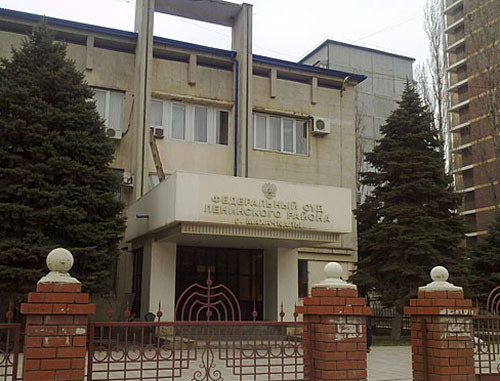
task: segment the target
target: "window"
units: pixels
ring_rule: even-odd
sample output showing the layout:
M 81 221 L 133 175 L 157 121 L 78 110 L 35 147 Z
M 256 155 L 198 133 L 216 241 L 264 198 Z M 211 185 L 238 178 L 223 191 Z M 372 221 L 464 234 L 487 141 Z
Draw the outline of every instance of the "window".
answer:
M 94 89 L 95 94 L 94 99 L 96 102 L 96 108 L 100 116 L 105 122 L 105 126 L 117 130 L 121 131 L 123 126 L 124 102 L 125 93 L 120 91 L 98 89 Z
M 270 115 L 260 114 L 254 114 L 254 148 L 259 149 L 287 153 L 303 155 L 307 155 L 307 121 L 302 119 L 296 119 Z
M 189 141 L 212 144 L 228 145 L 229 137 L 229 112 L 206 106 L 152 99 L 151 106 L 151 123 L 152 127 L 161 127 L 165 129 L 165 133 L 168 138 Z

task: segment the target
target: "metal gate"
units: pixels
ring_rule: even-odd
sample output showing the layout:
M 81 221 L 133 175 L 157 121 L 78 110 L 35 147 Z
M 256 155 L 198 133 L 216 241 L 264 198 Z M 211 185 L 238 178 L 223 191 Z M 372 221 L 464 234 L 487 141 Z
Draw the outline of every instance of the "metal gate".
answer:
M 90 326 L 87 380 L 190 380 L 194 381 L 247 380 L 308 380 L 304 370 L 305 361 L 304 351 L 309 355 L 303 335 L 305 323 L 297 322 L 297 313 L 294 313 L 294 322 L 286 322 L 282 307 L 279 322 L 268 322 L 256 321 L 257 311 L 253 311 L 253 321 L 241 321 L 241 309 L 233 293 L 223 285 L 213 286 L 209 274 L 205 285 L 195 284 L 187 288 L 178 300 L 175 311 L 178 320 L 173 322 L 161 322 L 163 314 L 160 307 L 154 322 L 92 322 Z
M 12 304 L 9 305 L 9 310 L 6 315 L 7 319 L 7 323 L 0 323 L 0 381 L 13 381 L 23 379 L 18 374 L 19 350 L 20 344 L 21 324 L 17 323 L 12 323 L 13 312 L 12 311 Z

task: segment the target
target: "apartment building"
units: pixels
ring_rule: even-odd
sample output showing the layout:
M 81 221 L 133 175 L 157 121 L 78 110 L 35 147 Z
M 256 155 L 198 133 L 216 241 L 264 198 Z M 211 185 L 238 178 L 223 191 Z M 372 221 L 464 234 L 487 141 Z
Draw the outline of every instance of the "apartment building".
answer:
M 498 112 L 500 108 L 498 63 L 500 59 L 498 44 L 500 36 L 498 22 L 500 15 L 500 4 L 494 1 L 484 0 L 446 0 L 444 9 L 449 81 L 449 116 L 451 124 L 452 142 L 452 168 L 456 189 L 463 197 L 462 213 L 467 223 L 467 245 L 475 244 L 478 238 L 486 234 L 489 223 L 497 212 L 499 191 L 499 173 L 498 159 L 499 155 Z
M 182 291 L 194 283 L 205 284 L 209 272 L 214 283 L 222 283 L 229 287 L 240 302 L 243 318 L 250 319 L 255 305 L 259 319 L 277 320 L 282 302 L 288 318 L 293 318 L 294 303 L 324 277 L 323 268 L 326 262 L 334 260 L 342 263 L 346 277 L 357 261 L 356 232 L 352 211 L 355 207 L 355 86 L 365 79 L 364 75 L 275 59 L 252 54 L 252 6 L 216 0 L 136 0 L 135 32 L 124 31 L 51 18 L 46 20 L 58 40 L 66 42 L 68 55 L 95 90 L 96 105 L 105 122 L 107 134 L 116 142 L 116 155 L 112 166 L 123 173 L 122 196 L 127 205 L 127 228 L 115 291 L 119 311 L 128 302 L 136 318 L 155 311 L 161 301 L 165 320 L 175 319 L 174 306 Z M 155 11 L 232 27 L 232 49 L 225 50 L 152 36 Z M 11 45 L 18 46 L 23 37 L 42 18 L 37 15 L 0 9 L 0 56 L 9 56 Z

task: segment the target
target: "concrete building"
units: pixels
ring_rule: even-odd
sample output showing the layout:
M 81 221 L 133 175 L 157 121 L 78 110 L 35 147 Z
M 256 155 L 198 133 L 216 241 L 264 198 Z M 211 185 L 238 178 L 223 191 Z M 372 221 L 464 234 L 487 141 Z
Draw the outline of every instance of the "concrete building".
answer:
M 356 167 L 358 172 L 368 170 L 367 164 L 363 158 L 364 153 L 372 151 L 377 141 L 381 136 L 379 128 L 385 124 L 386 119 L 397 106 L 396 102 L 399 100 L 407 80 L 412 80 L 413 76 L 412 64 L 415 60 L 409 57 L 375 49 L 354 45 L 332 40 L 326 40 L 308 54 L 299 62 L 306 64 L 336 70 L 359 73 L 364 75 L 368 78 L 356 87 L 355 126 L 357 141 L 357 156 Z M 357 186 L 359 202 L 370 190 L 364 189 L 358 182 Z
M 500 75 L 497 68 L 500 57 L 498 46 L 500 35 L 498 21 L 500 14 L 500 4 L 494 1 L 484 0 L 446 0 L 444 9 L 449 79 L 449 116 L 451 124 L 452 142 L 452 168 L 456 189 L 463 197 L 462 213 L 467 224 L 467 245 L 474 245 L 477 239 L 487 233 L 488 224 L 496 214 L 498 206 L 500 172 L 498 162 L 499 155 L 498 114 L 500 110 Z
M 156 310 L 161 300 L 165 320 L 174 319 L 175 300 L 187 286 L 196 282 L 204 284 L 209 270 L 215 283 L 225 283 L 240 301 L 244 318 L 249 319 L 255 302 L 260 319 L 277 319 L 282 301 L 289 319 L 298 298 L 306 295 L 312 284 L 322 281 L 324 263 L 334 260 L 340 262 L 347 277 L 357 260 L 355 227 L 352 211 L 355 207 L 355 86 L 366 78 L 362 75 L 290 62 L 252 54 L 252 7 L 216 0 L 136 0 L 135 33 L 50 18 L 46 19 L 59 41 L 66 41 L 68 55 L 94 88 L 97 107 L 105 121 L 108 133 L 116 141 L 116 157 L 112 166 L 125 174 L 122 195 L 127 205 L 128 225 L 125 240 L 127 251 L 121 256 L 116 287 L 120 310 L 128 300 L 136 317 Z M 232 27 L 232 49 L 223 50 L 152 36 L 154 12 L 162 12 Z M 0 9 L 0 56 L 9 56 L 11 45 L 17 46 L 41 16 Z

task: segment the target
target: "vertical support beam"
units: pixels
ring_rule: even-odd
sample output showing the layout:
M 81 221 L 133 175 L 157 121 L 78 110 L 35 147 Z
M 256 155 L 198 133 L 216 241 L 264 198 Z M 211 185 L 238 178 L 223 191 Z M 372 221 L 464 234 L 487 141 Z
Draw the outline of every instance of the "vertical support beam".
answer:
M 287 321 L 294 321 L 293 313 L 295 312 L 295 305 L 298 298 L 298 249 L 279 248 L 277 257 L 278 263 L 278 292 L 277 309 L 281 310 L 281 303 L 283 303 L 283 312 L 285 313 L 284 320 Z
M 278 300 L 278 253 L 277 249 L 265 249 L 263 257 L 264 264 L 263 269 L 263 279 L 264 283 L 263 292 L 264 292 L 263 299 L 263 309 L 264 307 L 263 316 L 264 320 L 271 321 L 278 321 L 278 306 L 277 308 Z
M 134 171 L 134 178 L 138 180 L 134 190 L 134 198 L 137 199 L 147 191 L 147 186 L 148 170 L 147 165 L 150 153 L 149 142 L 149 114 L 151 91 L 151 76 L 153 49 L 154 0 L 136 0 L 136 7 L 135 30 L 138 34 L 135 61 L 135 77 L 134 91 L 135 97 L 134 108 L 136 136 L 134 161 L 133 165 Z
M 175 299 L 175 283 L 176 261 L 176 243 L 172 242 L 157 242 L 153 241 L 151 248 L 151 273 L 150 284 L 149 309 L 147 312 L 157 313 L 160 301 L 163 314 L 162 321 L 174 321 Z
M 197 56 L 194 54 L 190 54 L 189 58 L 188 71 L 188 84 L 192 86 L 196 85 L 197 79 Z
M 239 63 L 238 99 L 237 100 L 239 109 L 238 122 L 238 140 L 236 143 L 238 152 L 237 171 L 238 176 L 248 177 L 249 168 L 248 157 L 251 148 L 252 120 L 253 103 L 252 105 L 252 68 L 253 64 L 252 53 L 252 5 L 244 3 L 235 19 L 232 30 L 232 49 L 237 52 L 236 58 Z
M 277 70 L 276 68 L 272 68 L 270 71 L 270 97 L 275 99 L 276 95 L 277 75 Z
M 313 77 L 311 83 L 311 104 L 315 104 L 317 103 L 318 89 L 318 79 L 317 77 Z
M 86 47 L 86 70 L 91 70 L 93 69 L 94 47 L 94 36 L 90 35 L 87 36 Z

